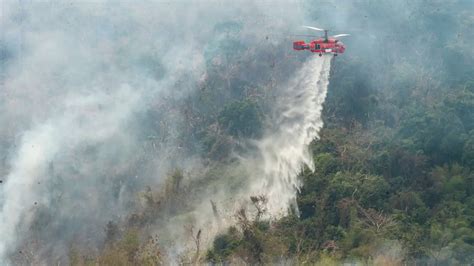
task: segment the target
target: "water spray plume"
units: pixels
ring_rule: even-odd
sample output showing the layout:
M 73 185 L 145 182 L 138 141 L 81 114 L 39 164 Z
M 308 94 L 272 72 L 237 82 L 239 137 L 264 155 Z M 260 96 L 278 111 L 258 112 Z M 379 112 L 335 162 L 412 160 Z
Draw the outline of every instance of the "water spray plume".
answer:
M 257 195 L 266 195 L 268 199 L 268 211 L 271 216 L 278 217 L 287 213 L 289 206 L 295 203 L 296 193 L 301 184 L 297 177 L 305 165 L 314 170 L 314 164 L 311 154 L 308 149 L 308 145 L 316 138 L 323 124 L 321 113 L 324 101 L 326 97 L 329 78 L 331 55 L 325 55 L 321 57 L 314 57 L 307 61 L 289 83 L 283 95 L 275 105 L 273 130 L 268 132 L 257 144 L 259 151 L 258 157 L 247 160 L 247 163 L 252 165 L 255 170 L 251 178 L 251 193 Z

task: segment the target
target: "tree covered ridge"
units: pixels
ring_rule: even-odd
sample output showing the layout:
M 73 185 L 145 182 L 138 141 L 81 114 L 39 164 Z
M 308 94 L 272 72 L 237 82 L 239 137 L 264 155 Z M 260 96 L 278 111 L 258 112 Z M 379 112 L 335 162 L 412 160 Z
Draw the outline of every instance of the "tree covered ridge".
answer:
M 391 96 L 384 90 L 378 90 L 366 84 L 357 64 L 338 58 L 333 67 L 333 74 L 323 113 L 325 126 L 310 147 L 316 167 L 313 173 L 307 168 L 300 174 L 304 184 L 298 196 L 298 210 L 280 220 L 264 220 L 261 215 L 265 212 L 265 195 L 256 195 L 251 199 L 256 211 L 250 214 L 243 209 L 235 214 L 237 224 L 215 238 L 212 247 L 206 251 L 199 246 L 201 228 L 186 228 L 197 245 L 183 254 L 179 261 L 186 263 L 204 263 L 267 264 L 274 263 L 319 264 L 323 265 L 350 262 L 381 265 L 418 264 L 442 265 L 469 264 L 474 258 L 474 178 L 473 151 L 474 131 L 471 114 L 474 110 L 474 87 L 472 82 L 458 82 L 427 100 L 415 87 L 409 92 L 411 97 Z M 234 127 L 238 123 L 248 123 L 242 116 L 262 119 L 260 107 L 265 106 L 255 98 L 247 98 L 224 105 L 216 114 L 217 131 L 214 122 L 203 126 L 207 133 L 200 136 L 210 160 L 216 160 L 202 178 L 186 183 L 181 171 L 172 172 L 164 189 L 159 192 L 151 190 L 142 193 L 147 202 L 145 211 L 130 216 L 122 230 L 114 227 L 114 223 L 107 225 L 107 246 L 98 258 L 104 264 L 124 263 L 124 265 L 136 263 L 152 265 L 166 262 L 168 258 L 158 241 L 138 230 L 160 217 L 172 214 L 187 205 L 181 198 L 205 192 L 205 187 L 224 178 L 230 187 L 243 185 L 233 178 L 237 173 L 228 171 L 230 145 L 236 147 L 239 138 L 249 133 L 239 130 L 253 127 Z M 213 201 L 208 208 L 214 208 L 217 219 L 219 214 L 218 207 Z M 260 127 L 254 127 L 252 134 L 258 134 Z M 115 260 L 118 255 L 126 257 Z
M 302 172 L 303 186 L 298 196 L 299 213 L 277 221 L 268 222 L 256 221 L 251 227 L 239 225 L 241 234 L 236 234 L 236 229 L 230 229 L 229 233 L 217 238 L 212 249 L 208 253 L 208 259 L 215 262 L 222 262 L 238 258 L 250 263 L 267 263 L 290 258 L 299 263 L 339 263 L 345 261 L 356 261 L 381 265 L 409 263 L 434 264 L 438 265 L 469 264 L 474 260 L 474 187 L 473 141 L 474 85 L 471 81 L 450 84 L 448 89 L 427 101 L 416 86 L 409 91 L 410 96 L 396 101 L 384 92 L 363 84 L 365 75 L 358 75 L 357 62 L 333 75 L 324 110 L 325 126 L 321 132 L 321 137 L 311 145 L 316 167 L 314 172 L 307 170 Z M 260 251 L 257 255 L 249 245 L 259 245 Z M 336 62 L 335 69 L 349 62 Z M 247 229 L 255 236 L 249 239 Z

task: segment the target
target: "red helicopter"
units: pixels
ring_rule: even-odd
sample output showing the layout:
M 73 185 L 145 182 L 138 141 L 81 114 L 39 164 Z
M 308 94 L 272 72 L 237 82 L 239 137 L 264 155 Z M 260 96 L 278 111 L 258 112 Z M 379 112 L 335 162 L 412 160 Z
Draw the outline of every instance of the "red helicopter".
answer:
M 334 54 L 335 57 L 340 53 L 344 53 L 346 47 L 343 43 L 335 38 L 347 36 L 351 34 L 339 34 L 332 36 L 328 36 L 328 30 L 318 28 L 309 26 L 302 26 L 312 30 L 320 31 L 324 31 L 324 37 L 322 37 L 311 35 L 298 35 L 300 36 L 315 37 L 319 37 L 319 38 L 308 43 L 302 40 L 293 42 L 293 49 L 298 51 L 303 50 L 309 50 L 314 53 L 319 53 L 319 56 L 322 56 L 322 54 Z

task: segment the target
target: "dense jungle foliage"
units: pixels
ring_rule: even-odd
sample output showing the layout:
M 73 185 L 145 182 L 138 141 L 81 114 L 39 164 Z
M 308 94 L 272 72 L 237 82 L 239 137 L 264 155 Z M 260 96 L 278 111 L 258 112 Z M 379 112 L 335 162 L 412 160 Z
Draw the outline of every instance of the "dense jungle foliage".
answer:
M 325 125 L 320 134 L 320 139 L 313 142 L 311 147 L 316 167 L 314 172 L 306 170 L 301 174 L 304 184 L 298 196 L 298 212 L 277 221 L 271 221 L 240 219 L 238 225 L 215 239 L 213 246 L 207 253 L 207 260 L 216 263 L 239 260 L 249 263 L 275 263 L 290 258 L 292 263 L 305 264 L 318 263 L 322 265 L 350 262 L 383 265 L 415 264 L 420 265 L 471 265 L 474 260 L 474 67 L 472 60 L 472 47 L 462 46 L 453 47 L 453 38 L 472 38 L 472 30 L 467 30 L 468 25 L 473 25 L 472 16 L 463 18 L 450 16 L 454 6 L 441 8 L 435 3 L 429 1 L 409 13 L 418 19 L 401 19 L 404 15 L 384 9 L 383 4 L 367 5 L 361 2 L 357 6 L 365 11 L 352 11 L 354 17 L 376 15 L 369 10 L 378 10 L 378 16 L 385 16 L 391 27 L 385 30 L 395 31 L 399 29 L 390 23 L 396 21 L 404 28 L 402 32 L 388 33 L 371 54 L 363 51 L 364 42 L 348 41 L 351 52 L 333 61 L 329 90 L 323 113 Z M 411 51 L 414 47 L 395 50 L 404 43 L 421 42 L 425 50 L 418 53 Z M 434 27 L 435 21 L 442 18 L 444 26 Z M 356 22 L 353 27 L 362 26 Z M 389 25 L 383 23 L 374 27 Z
M 406 262 L 428 264 L 470 264 L 474 259 L 474 163 L 473 159 L 474 123 L 474 82 L 464 82 L 449 84 L 449 89 L 427 101 L 415 85 L 409 87 L 409 97 L 391 99 L 363 83 L 357 64 L 343 59 L 333 67 L 343 69 L 333 75 L 324 112 L 326 125 L 321 133 L 321 138 L 311 145 L 316 167 L 315 173 L 307 170 L 302 173 L 304 185 L 298 196 L 299 213 L 277 221 L 242 221 L 237 228 L 231 228 L 228 233 L 216 238 L 213 248 L 207 253 L 207 260 L 214 262 L 223 262 L 238 257 L 250 263 L 274 262 L 273 258 L 294 257 L 298 263 L 313 263 L 318 261 L 323 264 L 350 261 L 383 265 Z

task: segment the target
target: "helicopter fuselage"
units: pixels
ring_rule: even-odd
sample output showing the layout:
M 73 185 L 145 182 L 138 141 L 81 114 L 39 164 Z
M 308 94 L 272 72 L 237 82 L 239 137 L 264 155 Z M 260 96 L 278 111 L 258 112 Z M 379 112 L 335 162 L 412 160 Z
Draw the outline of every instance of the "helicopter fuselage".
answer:
M 320 38 L 307 43 L 301 40 L 293 42 L 293 49 L 298 51 L 303 50 L 308 50 L 314 53 L 318 53 L 320 55 L 330 53 L 336 55 L 340 53 L 344 53 L 345 49 L 345 45 L 340 41 L 334 38 L 330 38 L 326 39 L 324 38 Z

